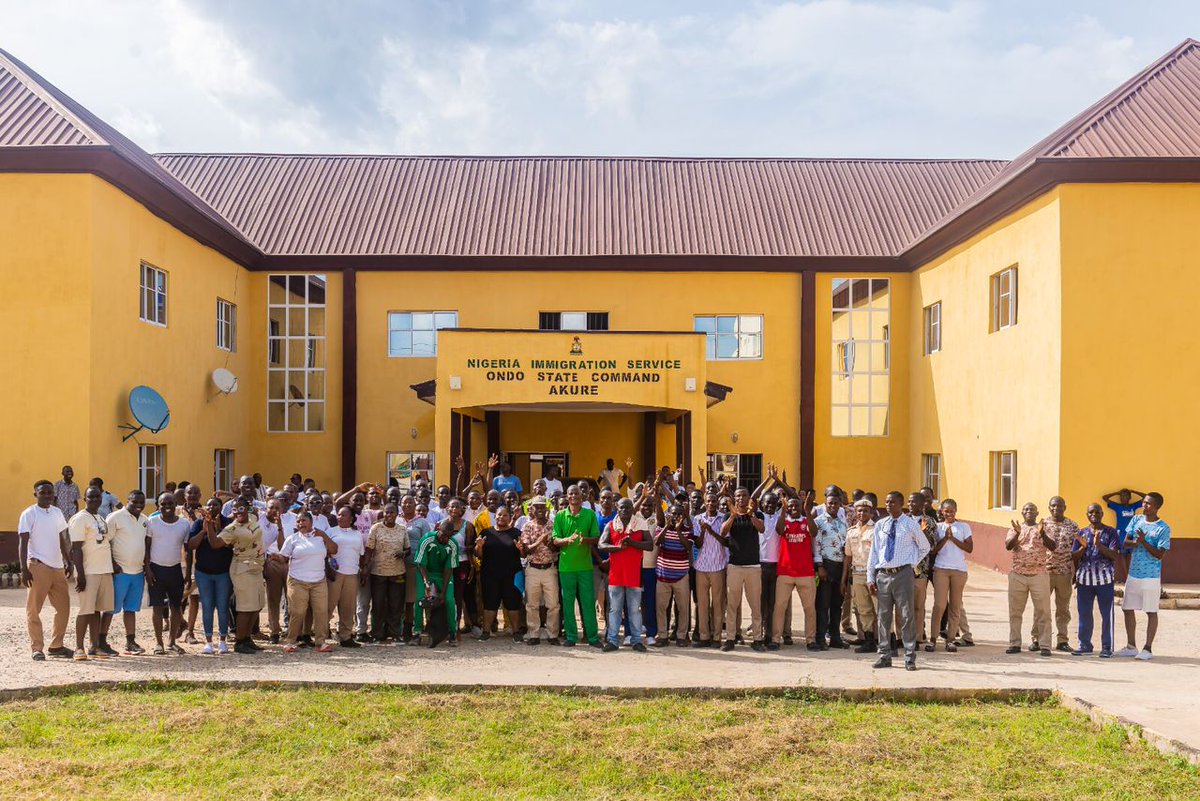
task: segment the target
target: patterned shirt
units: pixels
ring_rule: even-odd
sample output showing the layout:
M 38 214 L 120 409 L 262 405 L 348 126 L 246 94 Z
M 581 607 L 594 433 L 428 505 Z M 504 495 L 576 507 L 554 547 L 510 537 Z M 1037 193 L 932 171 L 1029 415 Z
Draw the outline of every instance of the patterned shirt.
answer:
M 1151 522 L 1147 521 L 1143 515 L 1139 515 L 1130 520 L 1123 543 L 1124 551 L 1132 553 L 1129 569 L 1129 578 L 1161 578 L 1162 561 L 1150 555 L 1142 545 L 1136 543 L 1137 532 L 1143 531 L 1147 542 L 1154 547 L 1165 550 L 1170 549 L 1170 526 L 1161 519 Z
M 824 508 L 815 519 L 816 530 L 815 534 L 818 562 L 830 561 L 835 562 L 843 562 L 844 558 L 848 527 L 846 521 L 839 515 L 831 515 Z
M 1017 537 L 1017 546 L 1012 552 L 1012 565 L 1011 572 L 1026 576 L 1033 576 L 1042 574 L 1047 572 L 1047 550 L 1040 535 L 1038 525 L 1023 524 L 1020 527 L 1020 533 Z
M 920 529 L 923 523 L 926 527 L 921 530 L 930 547 L 930 551 L 915 565 L 914 570 L 917 578 L 931 579 L 934 557 L 930 556 L 932 547 L 937 541 L 938 535 L 938 524 L 936 518 L 928 514 L 922 514 L 921 516 L 912 518 Z
M 862 525 L 855 524 L 848 527 L 846 535 L 845 554 L 851 558 L 854 571 L 865 573 L 873 539 L 874 525 L 873 521 Z
M 877 570 L 881 569 L 901 567 L 907 565 L 917 567 L 927 556 L 931 547 L 927 536 L 920 528 L 916 520 L 906 514 L 902 514 L 897 518 L 886 516 L 875 523 L 872 544 L 867 563 L 868 583 L 875 583 Z M 893 552 L 888 559 L 889 546 Z
M 64 480 L 60 479 L 54 483 L 55 499 L 55 504 L 68 520 L 79 511 L 79 502 L 81 495 L 79 485 L 74 482 L 69 484 Z
M 691 544 L 686 531 L 678 532 L 667 527 L 662 533 L 663 538 L 657 554 L 655 570 L 657 580 L 666 583 L 674 583 L 688 576 L 689 572 Z
M 1087 541 L 1087 546 L 1082 546 L 1077 540 L 1073 542 L 1072 553 L 1083 552 L 1076 570 L 1076 581 L 1079 586 L 1098 586 L 1111 584 L 1115 581 L 1114 562 L 1100 552 L 1096 542 L 1114 551 L 1119 548 L 1120 534 L 1112 527 L 1102 525 L 1098 531 L 1092 525 L 1079 532 Z
M 1078 535 L 1079 531 L 1078 525 L 1070 519 L 1065 517 L 1061 522 L 1057 522 L 1050 518 L 1045 519 L 1045 531 L 1048 536 L 1055 541 L 1056 545 L 1053 551 L 1048 552 L 1046 564 L 1047 570 L 1051 575 L 1075 575 L 1075 566 L 1071 556 L 1075 539 Z
M 693 532 L 696 539 L 700 544 L 695 563 L 695 570 L 702 572 L 721 572 L 727 567 L 729 559 L 728 548 L 720 543 L 716 538 L 702 531 L 701 522 L 705 523 L 714 531 L 719 533 L 726 517 L 718 512 L 711 516 L 706 513 L 702 513 L 693 517 Z
M 535 519 L 531 519 L 523 526 L 519 540 L 520 544 L 526 549 L 548 532 L 553 537 L 553 523 L 549 518 L 545 524 L 538 524 Z M 526 554 L 531 565 L 536 564 L 541 565 L 557 563 L 557 552 L 546 541 L 532 550 L 527 550 Z
M 395 525 L 388 528 L 381 519 L 372 526 L 365 547 L 372 550 L 372 563 L 369 568 L 371 574 L 383 577 L 401 576 L 405 574 L 406 565 L 411 549 L 411 544 L 408 530 L 398 519 Z

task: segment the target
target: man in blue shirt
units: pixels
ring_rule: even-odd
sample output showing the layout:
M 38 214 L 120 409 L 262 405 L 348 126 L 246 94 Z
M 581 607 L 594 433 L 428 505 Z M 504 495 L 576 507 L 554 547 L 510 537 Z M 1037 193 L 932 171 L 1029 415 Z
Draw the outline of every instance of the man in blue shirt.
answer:
M 507 462 L 502 462 L 499 467 L 500 469 L 500 475 L 494 477 L 492 481 L 492 488 L 502 493 L 511 489 L 519 495 L 524 492 L 522 483 L 518 477 L 512 474 L 512 466 Z
M 1122 605 L 1127 633 L 1127 644 L 1116 656 L 1135 657 L 1144 661 L 1152 659 L 1152 646 L 1158 624 L 1158 611 L 1161 588 L 1162 561 L 1170 547 L 1170 526 L 1157 515 L 1163 503 L 1163 498 L 1158 492 L 1149 492 L 1143 497 L 1141 513 L 1130 520 L 1122 545 L 1123 552 L 1130 555 L 1128 573 Z M 1136 611 L 1144 611 L 1148 618 L 1145 643 L 1141 651 L 1136 648 Z
M 1119 535 L 1124 536 L 1131 520 L 1140 513 L 1142 504 L 1145 494 L 1128 488 L 1123 488 L 1119 491 L 1106 494 L 1102 498 L 1108 508 L 1114 512 L 1116 521 L 1115 528 Z M 1137 496 L 1136 501 L 1132 496 Z

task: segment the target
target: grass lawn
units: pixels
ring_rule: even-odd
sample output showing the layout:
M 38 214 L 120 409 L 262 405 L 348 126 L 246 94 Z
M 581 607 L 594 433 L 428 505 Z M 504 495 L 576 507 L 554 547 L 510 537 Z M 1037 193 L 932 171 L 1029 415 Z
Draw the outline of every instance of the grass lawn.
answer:
M 867 704 L 758 697 L 715 699 L 676 697 L 633 700 L 532 691 L 430 692 L 402 689 L 222 689 L 167 685 L 45 697 L 0 705 L 0 773 L 5 798 L 426 798 L 571 797 L 575 799 L 795 797 L 822 799 L 1167 799 L 1200 799 L 1200 771 L 1126 738 L 1118 728 L 1096 732 L 1082 717 L 1051 704 Z

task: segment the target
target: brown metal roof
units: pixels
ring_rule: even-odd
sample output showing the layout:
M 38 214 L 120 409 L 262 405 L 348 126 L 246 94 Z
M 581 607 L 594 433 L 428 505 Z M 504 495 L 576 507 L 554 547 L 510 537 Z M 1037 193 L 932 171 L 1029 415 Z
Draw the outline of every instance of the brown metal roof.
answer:
M 269 255 L 369 255 L 562 256 L 632 255 L 892 256 L 1002 168 L 1001 161 L 602 158 L 582 157 L 440 157 L 171 154 L 156 156 L 161 163 Z
M 71 145 L 90 145 L 103 144 L 93 131 L 88 130 L 49 95 L 39 91 L 36 83 L 30 80 L 12 63 L 6 60 L 0 50 L 0 146 Z

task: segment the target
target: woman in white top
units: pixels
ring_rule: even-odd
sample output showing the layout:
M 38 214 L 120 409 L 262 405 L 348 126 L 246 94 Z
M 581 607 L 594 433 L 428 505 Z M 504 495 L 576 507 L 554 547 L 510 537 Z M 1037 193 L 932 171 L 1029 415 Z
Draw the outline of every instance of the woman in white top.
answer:
M 330 578 L 329 587 L 330 606 L 336 608 L 338 613 L 338 642 L 344 647 L 358 647 L 350 635 L 355 622 L 360 589 L 367 587 L 367 579 L 362 558 L 365 553 L 366 541 L 356 526 L 352 508 L 344 505 L 339 509 L 337 518 L 338 526 L 329 533 L 336 546 L 337 557 L 334 572 Z M 369 587 L 366 598 L 370 598 Z
M 956 520 L 957 504 L 953 499 L 942 500 L 941 509 L 943 522 L 937 523 L 938 539 L 931 549 L 935 597 L 933 610 L 931 632 L 933 636 L 924 649 L 929 653 L 936 649 L 938 626 L 944 611 L 948 610 L 946 652 L 957 652 L 957 647 L 953 640 L 959 628 L 962 611 L 963 594 L 968 574 L 965 554 L 973 551 L 972 531 L 967 524 Z
M 288 654 L 297 651 L 297 642 L 304 627 L 307 611 L 312 610 L 316 649 L 319 653 L 328 653 L 333 650 L 326 642 L 329 627 L 328 594 L 325 572 L 326 557 L 337 554 L 339 547 L 327 533 L 313 527 L 313 518 L 310 512 L 304 510 L 296 514 L 295 533 L 286 539 L 278 552 L 289 560 L 287 585 L 289 622 L 288 633 L 284 648 Z

